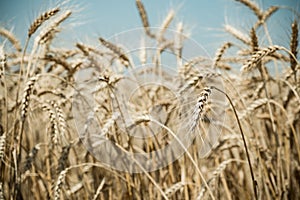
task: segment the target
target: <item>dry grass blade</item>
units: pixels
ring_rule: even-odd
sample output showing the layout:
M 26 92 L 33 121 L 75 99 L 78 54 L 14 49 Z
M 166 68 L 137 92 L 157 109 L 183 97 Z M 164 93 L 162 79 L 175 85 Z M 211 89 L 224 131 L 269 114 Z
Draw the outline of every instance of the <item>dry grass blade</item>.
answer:
M 97 189 L 95 195 L 94 194 L 93 200 L 97 200 L 100 193 L 103 188 L 103 187 L 105 183 L 105 179 L 104 177 Z

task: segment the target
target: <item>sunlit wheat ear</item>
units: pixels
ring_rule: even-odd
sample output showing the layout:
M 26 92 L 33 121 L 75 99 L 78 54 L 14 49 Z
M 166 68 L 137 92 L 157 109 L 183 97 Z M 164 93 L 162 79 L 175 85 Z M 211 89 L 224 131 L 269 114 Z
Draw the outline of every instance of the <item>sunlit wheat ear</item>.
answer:
M 150 28 L 148 27 L 150 27 L 146 11 L 144 7 L 144 6 L 140 0 L 136 0 L 136 5 L 138 9 L 140 17 L 141 17 L 142 23 L 144 27 L 145 31 L 146 34 L 151 38 L 155 38 L 155 35 L 154 34 L 150 32 Z
M 177 183 L 176 183 L 167 189 L 165 191 L 166 196 L 169 198 L 171 198 L 175 193 L 186 185 L 187 184 L 183 182 L 179 182 Z
M 68 144 L 68 142 L 66 138 L 67 126 L 67 125 L 64 113 L 60 106 L 56 102 L 52 101 L 52 105 L 55 110 L 57 118 L 58 118 L 58 122 L 59 130 L 61 141 L 65 143 L 66 144 Z
M 30 100 L 30 96 L 32 92 L 34 85 L 37 80 L 39 76 L 35 76 L 33 77 L 32 77 L 27 81 L 26 86 L 24 90 L 21 106 L 21 120 L 24 121 L 26 117 L 28 112 L 28 108 Z
M 4 159 L 5 151 L 6 137 L 6 133 L 2 133 L 4 132 L 0 133 L 1 137 L 0 135 L 0 162 L 2 162 L 3 157 Z
M 55 200 L 59 200 L 60 198 L 60 196 L 61 188 L 64 183 L 66 175 L 69 169 L 70 168 L 68 168 L 64 169 L 63 171 L 61 171 L 59 175 L 56 183 L 54 187 L 54 198 Z
M 115 53 L 118 58 L 125 67 L 128 67 L 130 64 L 129 58 L 127 57 L 121 48 L 112 43 L 108 41 L 103 38 L 100 37 L 99 40 L 105 47 L 109 49 L 114 53 Z
M 35 39 L 35 45 L 40 44 L 44 44 L 52 40 L 54 36 L 52 35 L 57 32 L 58 32 L 58 28 L 57 28 L 61 23 L 67 19 L 72 15 L 72 11 L 71 10 L 67 10 L 61 14 L 58 17 L 51 21 L 51 22 L 48 26 L 41 30 L 39 34 Z
M 273 46 L 272 46 L 258 50 L 255 54 L 253 54 L 251 58 L 242 66 L 241 71 L 242 72 L 247 72 L 253 69 L 263 57 L 273 54 L 276 51 L 282 49 L 280 46 L 275 45 Z
M 174 17 L 175 13 L 175 11 L 174 10 L 170 10 L 168 14 L 165 19 L 161 25 L 158 35 L 158 40 L 161 41 L 165 40 L 164 37 L 164 35 L 166 31 L 171 23 Z
M 298 39 L 298 25 L 297 21 L 294 21 L 291 26 L 292 31 L 291 35 L 290 46 L 291 55 L 292 54 L 295 56 L 290 55 L 290 65 L 292 70 L 295 71 L 295 70 L 297 63 L 294 59 L 295 58 L 293 57 L 297 58 Z
M 232 36 L 244 43 L 248 45 L 251 45 L 250 38 L 246 35 L 232 26 L 227 24 L 227 25 L 224 26 L 226 32 L 230 33 Z
M 195 129 L 200 119 L 202 119 L 204 111 L 204 108 L 208 101 L 208 97 L 209 97 L 211 93 L 211 89 L 209 87 L 205 87 L 207 88 L 204 88 L 202 92 L 201 92 L 196 104 L 194 111 L 193 109 L 192 119 L 192 123 L 190 129 L 192 132 Z
M 51 140 L 55 146 L 58 142 L 59 135 L 59 131 L 58 124 L 56 118 L 56 114 L 52 107 L 51 106 L 47 104 L 43 104 L 42 106 L 44 110 L 45 110 L 49 113 L 50 123 L 50 134 Z
M 216 67 L 217 67 L 222 57 L 226 50 L 232 46 L 232 43 L 228 42 L 224 43 L 217 51 L 214 59 L 214 63 L 213 66 Z
M 10 41 L 11 43 L 17 51 L 21 52 L 22 49 L 19 41 L 13 34 L 13 33 L 3 28 L 0 28 L 0 35 L 8 39 L 9 43 Z
M 59 12 L 60 9 L 58 8 L 54 8 L 50 10 L 43 13 L 37 18 L 34 21 L 30 26 L 29 30 L 28 31 L 28 37 L 32 37 L 30 36 L 35 33 L 38 28 L 46 21 Z
M 243 4 L 253 11 L 253 13 L 259 18 L 257 19 L 261 19 L 263 16 L 263 12 L 256 3 L 250 0 L 237 0 L 235 1 L 239 2 Z

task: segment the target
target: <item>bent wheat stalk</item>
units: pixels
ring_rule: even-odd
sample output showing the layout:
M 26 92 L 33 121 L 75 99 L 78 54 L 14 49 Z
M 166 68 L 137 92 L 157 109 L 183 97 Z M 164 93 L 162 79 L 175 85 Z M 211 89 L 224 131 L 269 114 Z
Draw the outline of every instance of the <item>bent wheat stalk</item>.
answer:
M 225 95 L 228 100 L 230 103 L 235 115 L 236 119 L 237 120 L 241 135 L 242 135 L 242 137 L 244 145 L 247 158 L 247 159 L 249 166 L 252 180 L 253 186 L 253 190 L 255 198 L 256 199 L 258 199 L 257 190 L 257 183 L 255 179 L 254 175 L 250 158 L 247 145 L 244 134 L 240 121 L 235 108 L 232 102 L 230 96 L 229 98 L 228 94 L 214 86 L 211 86 L 211 89 L 214 89 Z

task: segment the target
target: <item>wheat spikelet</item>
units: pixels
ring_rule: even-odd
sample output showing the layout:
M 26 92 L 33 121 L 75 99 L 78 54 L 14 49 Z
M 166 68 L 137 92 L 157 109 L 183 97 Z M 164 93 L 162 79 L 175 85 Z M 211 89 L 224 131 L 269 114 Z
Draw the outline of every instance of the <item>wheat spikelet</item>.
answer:
M 263 13 L 259 7 L 256 3 L 250 0 L 235 0 L 243 4 L 252 10 L 256 16 L 260 19 L 262 18 L 263 14 Z
M 251 45 L 250 39 L 246 36 L 248 35 L 243 34 L 243 33 L 232 26 L 227 24 L 226 26 L 225 24 L 225 31 L 227 31 L 229 33 L 237 39 L 248 45 Z
M 282 49 L 280 46 L 274 45 L 275 46 L 270 46 L 266 48 L 261 49 L 255 52 L 256 53 L 252 55 L 251 59 L 250 59 L 242 66 L 241 70 L 242 72 L 246 72 L 252 70 L 254 66 L 258 64 L 259 60 L 260 62 L 262 58 L 268 55 L 274 54 L 273 53 L 276 51 Z
M 295 58 L 297 58 L 297 54 L 298 40 L 298 25 L 297 21 L 294 21 L 292 24 L 291 28 L 292 30 L 290 44 L 291 53 L 293 54 Z M 290 55 L 290 65 L 292 70 L 295 71 L 295 70 L 297 63 L 294 59 L 292 55 Z
M 21 52 L 22 49 L 20 43 L 13 34 L 14 33 L 12 33 L 9 31 L 3 28 L 0 28 L 0 35 L 1 35 L 9 40 L 17 51 Z
M 123 52 L 121 48 L 108 41 L 107 41 L 104 39 L 100 37 L 99 40 L 104 46 L 114 52 L 118 57 L 122 63 L 123 65 L 124 63 L 125 67 L 128 67 L 130 64 L 130 62 L 127 56 Z
M 173 195 L 180 189 L 184 187 L 186 184 L 183 182 L 179 182 L 177 183 L 176 183 L 167 189 L 165 191 L 166 196 L 169 198 L 173 197 L 171 196 Z
M 136 0 L 136 5 L 138 9 L 140 17 L 141 17 L 142 23 L 144 27 L 146 33 L 149 37 L 154 38 L 155 38 L 155 35 L 151 33 L 149 28 L 149 26 L 150 28 L 149 23 L 146 11 L 144 7 L 144 6 L 140 0 Z
M 34 85 L 37 80 L 39 76 L 35 76 L 33 77 L 32 77 L 27 81 L 26 86 L 23 93 L 24 93 L 23 96 L 21 106 L 21 117 L 22 121 L 24 121 L 27 115 L 29 103 L 30 101 L 30 96 L 32 92 Z
M 51 17 L 58 13 L 60 9 L 61 8 L 54 8 L 50 10 L 43 13 L 37 18 L 34 21 L 31 25 L 28 31 L 28 37 L 32 37 L 30 36 L 35 33 L 38 28 L 46 21 Z
M 214 59 L 213 66 L 216 67 L 217 67 L 225 51 L 232 46 L 232 43 L 228 42 L 225 43 L 218 49 Z

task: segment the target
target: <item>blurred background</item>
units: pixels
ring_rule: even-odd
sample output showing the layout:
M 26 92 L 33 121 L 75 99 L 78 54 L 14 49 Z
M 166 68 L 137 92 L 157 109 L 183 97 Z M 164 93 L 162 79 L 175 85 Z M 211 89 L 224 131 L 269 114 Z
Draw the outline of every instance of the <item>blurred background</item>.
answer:
M 67 7 L 75 7 L 78 12 L 74 14 L 70 24 L 63 32 L 64 42 L 74 44 L 74 40 L 87 42 L 93 41 L 100 36 L 106 38 L 123 31 L 141 27 L 142 25 L 134 0 L 112 0 L 108 1 L 100 0 L 91 0 L 87 1 L 75 0 L 65 2 L 61 1 L 36 0 L 32 1 L 28 0 L 0 0 L 0 25 L 14 32 L 23 44 L 27 35 L 28 28 L 33 20 L 46 10 L 55 6 L 63 4 Z M 185 29 L 191 36 L 196 41 L 206 49 L 209 54 L 213 57 L 215 51 L 224 41 L 228 40 L 229 35 L 224 32 L 224 25 L 229 24 L 246 33 L 250 30 L 251 26 L 256 19 L 252 12 L 234 0 L 216 0 L 212 1 L 186 0 L 182 1 L 178 0 L 163 1 L 159 0 L 144 0 L 143 3 L 146 9 L 151 27 L 159 27 L 171 8 L 176 12 L 173 29 L 177 22 L 183 22 Z M 269 31 L 272 32 L 272 42 L 285 46 L 288 45 L 290 32 L 290 25 L 293 20 L 300 18 L 292 10 L 299 12 L 300 5 L 300 1 L 296 0 L 255 0 L 256 3 L 265 10 L 271 5 L 278 5 L 284 8 L 277 11 L 269 22 L 268 27 Z M 265 35 L 264 30 L 260 30 L 257 34 Z

